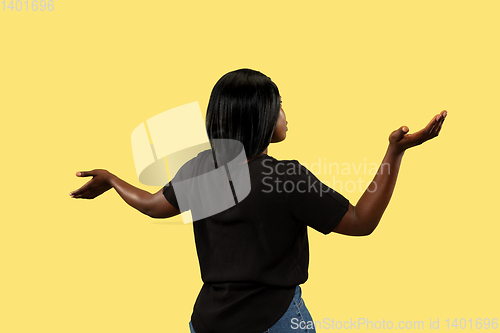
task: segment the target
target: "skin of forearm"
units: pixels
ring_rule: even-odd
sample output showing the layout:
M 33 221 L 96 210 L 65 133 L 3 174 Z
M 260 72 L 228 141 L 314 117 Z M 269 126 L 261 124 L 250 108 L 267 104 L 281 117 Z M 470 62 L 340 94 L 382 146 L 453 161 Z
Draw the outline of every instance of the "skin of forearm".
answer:
M 373 180 L 363 194 L 354 208 L 356 217 L 359 225 L 360 232 L 364 234 L 370 234 L 377 226 L 383 214 L 389 203 L 395 187 L 402 159 L 404 152 L 397 152 L 390 144 L 383 160 Z
M 151 199 L 152 194 L 148 192 L 135 187 L 131 185 L 119 178 L 115 175 L 111 174 L 109 181 L 111 186 L 112 186 L 127 204 L 144 214 L 149 215 L 149 210 L 148 199 Z

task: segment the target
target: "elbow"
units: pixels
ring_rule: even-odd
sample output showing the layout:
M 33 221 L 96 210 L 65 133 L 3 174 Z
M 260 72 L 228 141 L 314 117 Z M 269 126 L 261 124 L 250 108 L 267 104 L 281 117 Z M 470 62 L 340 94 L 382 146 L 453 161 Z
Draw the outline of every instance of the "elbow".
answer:
M 344 216 L 343 218 L 334 230 L 334 232 L 350 236 L 366 236 L 370 235 L 374 231 L 377 226 L 380 219 L 369 216 L 367 217 L 358 215 L 354 206 L 350 205 L 348 212 Z
M 371 220 L 369 219 L 360 220 L 359 218 L 356 218 L 357 232 L 357 236 L 367 236 L 371 235 L 378 225 L 380 219 Z
M 147 207 L 143 207 L 143 208 L 139 210 L 140 212 L 149 217 L 154 218 L 158 218 L 154 212 L 154 210 L 152 209 L 148 209 Z
M 374 229 L 369 229 L 371 230 L 357 230 L 355 231 L 357 232 L 349 234 L 352 236 L 362 237 L 371 235 L 373 233 Z
M 365 231 L 362 235 L 359 236 L 368 236 L 372 234 L 375 229 L 375 228 Z
M 364 235 L 365 236 L 371 235 L 375 230 L 377 227 L 379 223 L 380 219 L 378 219 L 373 223 L 372 223 L 370 227 L 366 231 Z
M 372 234 L 378 225 L 379 220 L 378 220 L 371 223 L 366 223 L 362 224 L 363 226 L 358 229 L 358 236 L 368 236 Z
M 163 217 L 160 216 L 152 210 L 146 210 L 141 212 L 143 213 L 143 214 L 149 217 L 155 219 L 159 219 Z

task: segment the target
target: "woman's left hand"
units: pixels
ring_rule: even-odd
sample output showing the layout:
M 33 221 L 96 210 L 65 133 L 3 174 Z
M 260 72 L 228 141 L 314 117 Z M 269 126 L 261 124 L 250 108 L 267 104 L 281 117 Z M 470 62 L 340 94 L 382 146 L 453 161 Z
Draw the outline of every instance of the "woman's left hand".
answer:
M 92 179 L 90 180 L 80 188 L 69 193 L 72 198 L 93 199 L 102 194 L 112 188 L 110 181 L 113 175 L 108 171 L 104 169 L 96 169 L 89 171 L 78 172 L 75 174 L 79 177 L 87 177 L 92 176 Z

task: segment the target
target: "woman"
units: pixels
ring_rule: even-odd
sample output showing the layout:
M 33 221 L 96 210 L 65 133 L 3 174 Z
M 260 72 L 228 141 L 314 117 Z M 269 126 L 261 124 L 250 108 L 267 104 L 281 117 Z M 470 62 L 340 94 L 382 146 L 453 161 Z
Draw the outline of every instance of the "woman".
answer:
M 355 207 L 342 196 L 322 183 L 297 161 L 279 161 L 266 154 L 269 143 L 282 141 L 286 138 L 287 124 L 278 89 L 271 79 L 259 72 L 248 69 L 241 69 L 226 74 L 215 85 L 210 98 L 206 120 L 207 133 L 214 149 L 215 139 L 232 139 L 242 143 L 246 156 L 250 185 L 249 192 L 241 196 L 234 178 L 229 177 L 228 189 L 234 198 L 234 204 L 215 214 L 205 214 L 193 224 L 199 263 L 204 284 L 197 299 L 189 325 L 191 332 L 206 333 L 315 332 L 311 317 L 301 297 L 300 285 L 307 280 L 309 256 L 307 230 L 309 226 L 325 234 L 332 232 L 356 236 L 370 234 L 377 226 L 388 204 L 395 186 L 402 157 L 406 149 L 420 144 L 439 135 L 447 111 L 434 116 L 425 129 L 409 135 L 406 125 L 390 133 L 388 148 L 379 171 Z M 179 199 L 193 197 L 200 194 L 194 186 L 182 193 L 173 189 L 179 181 L 191 178 L 218 167 L 227 166 L 232 159 L 227 153 L 208 150 L 201 153 L 182 167 L 172 181 L 154 195 L 134 187 L 103 169 L 76 173 L 80 177 L 93 176 L 91 180 L 79 189 L 70 193 L 73 198 L 94 198 L 113 187 L 128 204 L 151 217 L 166 218 L 180 214 Z

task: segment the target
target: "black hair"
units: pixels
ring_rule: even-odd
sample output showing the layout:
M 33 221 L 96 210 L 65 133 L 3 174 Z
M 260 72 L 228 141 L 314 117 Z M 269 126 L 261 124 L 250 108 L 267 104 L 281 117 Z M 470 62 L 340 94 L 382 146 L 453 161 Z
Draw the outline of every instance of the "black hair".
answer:
M 206 118 L 206 126 L 208 136 L 213 148 L 213 139 L 233 139 L 242 143 L 248 160 L 262 153 L 270 143 L 280 113 L 280 95 L 276 84 L 268 77 L 260 72 L 249 69 L 239 69 L 226 74 L 215 84 L 210 97 Z

